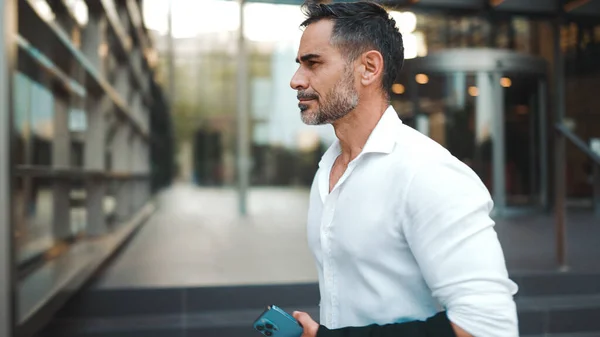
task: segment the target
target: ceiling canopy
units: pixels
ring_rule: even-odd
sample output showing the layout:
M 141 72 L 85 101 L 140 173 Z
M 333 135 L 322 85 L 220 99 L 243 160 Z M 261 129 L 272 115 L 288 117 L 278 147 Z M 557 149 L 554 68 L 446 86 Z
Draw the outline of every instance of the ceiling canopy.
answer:
M 600 24 L 600 0 L 377 0 L 375 1 L 388 6 L 397 7 L 406 9 L 421 10 L 487 11 L 525 15 L 553 17 L 575 17 L 593 19 L 597 19 Z M 280 4 L 291 4 L 300 5 L 305 1 L 299 0 L 245 0 L 248 2 L 258 2 Z M 336 0 L 332 2 L 349 2 L 354 0 Z

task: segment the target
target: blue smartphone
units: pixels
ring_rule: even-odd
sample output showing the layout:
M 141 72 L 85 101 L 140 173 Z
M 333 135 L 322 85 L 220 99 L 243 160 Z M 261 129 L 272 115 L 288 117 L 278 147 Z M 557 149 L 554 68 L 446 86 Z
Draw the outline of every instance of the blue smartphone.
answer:
M 290 315 L 282 309 L 274 305 L 271 305 L 260 315 L 253 324 L 255 330 L 268 337 L 272 336 L 283 337 L 299 337 L 303 334 L 303 329 L 297 321 Z

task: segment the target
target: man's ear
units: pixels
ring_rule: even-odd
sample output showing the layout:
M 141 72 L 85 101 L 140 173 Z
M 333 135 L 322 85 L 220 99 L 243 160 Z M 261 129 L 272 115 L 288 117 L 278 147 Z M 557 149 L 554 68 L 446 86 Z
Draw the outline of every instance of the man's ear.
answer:
M 364 86 L 368 86 L 378 82 L 381 77 L 383 73 L 383 69 L 384 63 L 382 55 L 378 51 L 374 50 L 370 50 L 370 51 L 363 53 L 360 59 L 360 70 L 361 72 L 360 76 L 361 84 Z

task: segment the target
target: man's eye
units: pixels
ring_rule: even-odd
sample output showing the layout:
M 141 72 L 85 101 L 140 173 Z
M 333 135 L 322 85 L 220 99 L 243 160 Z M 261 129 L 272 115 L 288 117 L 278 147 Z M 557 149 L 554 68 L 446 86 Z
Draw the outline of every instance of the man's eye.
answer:
M 317 62 L 312 61 L 308 61 L 307 63 L 308 67 L 312 67 L 311 68 L 317 65 Z

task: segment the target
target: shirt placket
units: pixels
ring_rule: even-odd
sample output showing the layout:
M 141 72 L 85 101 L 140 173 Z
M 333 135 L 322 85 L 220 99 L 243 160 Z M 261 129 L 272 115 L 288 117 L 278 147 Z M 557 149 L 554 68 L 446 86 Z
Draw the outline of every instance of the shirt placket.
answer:
M 335 209 L 342 185 L 349 176 L 356 166 L 356 161 L 349 164 L 349 166 L 336 185 L 331 193 L 326 197 L 325 202 L 321 225 L 321 236 L 322 248 L 324 255 L 323 263 L 324 267 L 324 282 L 329 295 L 327 300 L 329 309 L 326 314 L 327 325 L 333 327 L 337 326 L 338 314 L 338 290 L 336 276 L 336 268 L 333 256 L 332 237 L 333 233 Z
M 333 259 L 332 240 L 332 229 L 336 203 L 338 194 L 337 190 L 334 190 L 326 199 L 321 225 L 321 234 L 322 250 L 324 254 L 323 264 L 324 280 L 326 289 L 328 289 L 328 298 L 324 300 L 328 302 L 328 309 L 325 317 L 327 326 L 332 326 L 334 318 L 334 313 L 337 309 L 336 293 L 337 289 L 335 285 L 335 265 Z

